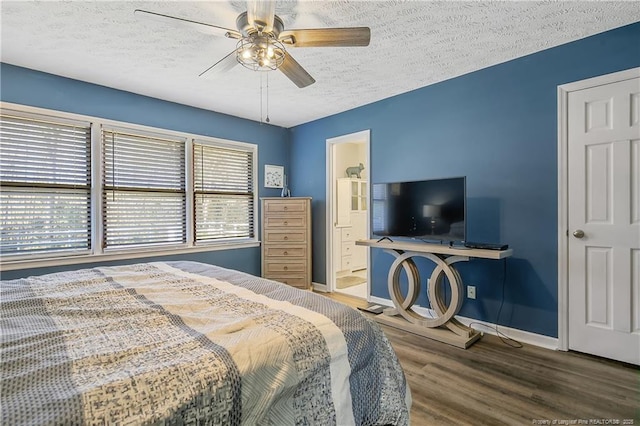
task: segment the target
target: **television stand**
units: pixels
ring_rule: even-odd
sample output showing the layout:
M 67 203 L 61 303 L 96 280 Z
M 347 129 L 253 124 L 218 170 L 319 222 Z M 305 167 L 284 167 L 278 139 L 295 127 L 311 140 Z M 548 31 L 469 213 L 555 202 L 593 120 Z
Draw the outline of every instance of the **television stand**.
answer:
M 386 309 L 383 314 L 376 317 L 376 321 L 399 329 L 466 349 L 481 337 L 481 333 L 459 322 L 455 317 L 464 302 L 464 287 L 459 273 L 454 264 L 474 258 L 500 259 L 512 256 L 513 250 L 494 250 L 450 247 L 445 245 L 410 242 L 392 242 L 373 240 L 357 240 L 356 245 L 381 248 L 395 257 L 388 274 L 388 288 L 394 307 Z M 421 282 L 418 269 L 413 260 L 414 257 L 421 257 L 431 260 L 436 266 L 431 275 L 428 288 L 428 294 L 431 308 L 436 316 L 430 319 L 418 313 L 412 308 L 420 293 Z M 443 276 L 447 277 L 451 291 L 450 302 L 447 306 L 441 284 Z M 406 272 L 408 281 L 407 295 L 403 295 L 400 284 L 400 273 L 403 268 Z

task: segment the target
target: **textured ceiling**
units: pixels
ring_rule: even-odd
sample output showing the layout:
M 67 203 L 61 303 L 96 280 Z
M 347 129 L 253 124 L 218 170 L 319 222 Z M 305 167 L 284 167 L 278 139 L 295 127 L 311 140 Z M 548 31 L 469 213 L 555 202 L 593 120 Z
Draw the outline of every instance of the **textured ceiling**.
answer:
M 310 48 L 289 48 L 288 52 L 316 79 L 316 83 L 300 90 L 280 72 L 269 72 L 269 114 L 272 124 L 289 127 L 340 112 L 535 52 L 628 24 L 640 21 L 640 1 L 613 2 L 507 2 L 489 1 L 455 2 L 338 0 L 334 1 L 277 1 L 276 12 L 285 22 L 285 29 L 366 26 L 371 28 L 371 42 L 368 47 Z M 2 1 L 0 5 L 1 19 L 1 58 L 3 62 L 258 121 L 261 117 L 260 75 L 266 87 L 266 74 L 253 72 L 238 66 L 217 79 L 199 78 L 199 74 L 234 49 L 236 41 L 182 27 L 136 19 L 132 12 L 137 8 L 200 21 L 235 29 L 235 17 L 247 9 L 244 1 L 43 1 Z M 267 115 L 264 95 L 262 116 Z

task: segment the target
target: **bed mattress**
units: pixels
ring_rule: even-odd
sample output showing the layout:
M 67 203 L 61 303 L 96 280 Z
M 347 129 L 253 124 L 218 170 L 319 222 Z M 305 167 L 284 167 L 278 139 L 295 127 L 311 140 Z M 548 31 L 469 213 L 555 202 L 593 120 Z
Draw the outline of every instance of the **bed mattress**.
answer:
M 233 270 L 195 262 L 156 262 L 78 270 L 2 282 L 0 300 L 2 336 L 0 348 L 2 360 L 1 423 L 6 425 L 71 424 L 337 425 L 408 425 L 411 396 L 396 355 L 378 325 L 355 310 L 319 295 Z

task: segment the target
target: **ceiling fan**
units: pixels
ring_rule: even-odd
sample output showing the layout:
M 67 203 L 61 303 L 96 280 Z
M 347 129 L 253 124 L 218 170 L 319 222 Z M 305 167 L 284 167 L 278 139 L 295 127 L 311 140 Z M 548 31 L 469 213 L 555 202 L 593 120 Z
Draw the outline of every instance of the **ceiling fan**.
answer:
M 223 58 L 199 75 L 213 76 L 229 71 L 238 64 L 255 71 L 279 70 L 301 89 L 315 83 L 314 78 L 286 51 L 285 47 L 335 47 L 368 46 L 370 41 L 370 28 L 366 27 L 302 29 L 285 30 L 283 20 L 275 14 L 275 1 L 253 1 L 249 0 L 247 11 L 240 13 L 236 20 L 236 30 L 196 21 L 138 9 L 134 13 L 137 17 L 148 18 L 172 24 L 181 24 L 205 32 L 224 36 L 238 41 L 235 49 Z

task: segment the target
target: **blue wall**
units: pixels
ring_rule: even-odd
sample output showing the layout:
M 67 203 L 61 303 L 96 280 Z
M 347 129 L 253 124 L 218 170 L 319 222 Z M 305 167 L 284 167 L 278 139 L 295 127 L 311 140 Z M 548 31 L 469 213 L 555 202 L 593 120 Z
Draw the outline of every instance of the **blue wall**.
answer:
M 504 305 L 500 318 L 496 318 L 502 299 L 503 265 L 501 261 L 474 260 L 460 267 L 464 283 L 477 286 L 477 299 L 465 301 L 461 315 L 553 337 L 557 337 L 557 85 L 640 66 L 640 22 L 534 54 L 423 88 L 291 129 L 291 188 L 293 193 L 313 197 L 313 278 L 315 282 L 326 282 L 325 242 L 326 228 L 326 161 L 315 161 L 326 156 L 326 139 L 371 128 L 371 146 L 370 179 L 371 183 L 458 176 L 467 176 L 468 214 L 467 240 L 508 243 L 514 250 L 514 257 L 507 260 Z M 394 258 L 378 249 L 372 251 L 373 295 L 389 299 L 386 283 L 388 268 Z M 423 278 L 430 274 L 428 262 L 419 262 Z M 417 302 L 423 306 L 429 305 L 425 294 Z
M 290 146 L 289 131 L 284 128 L 268 125 L 227 115 L 143 96 L 2 63 L 0 67 L 0 100 L 8 102 L 74 113 L 201 135 L 258 144 L 258 170 L 260 183 L 265 164 L 283 165 L 288 171 Z M 190 259 L 232 268 L 260 275 L 260 249 L 254 248 L 219 251 L 176 256 L 136 259 L 127 262 L 123 261 L 80 265 L 80 267 L 89 267 L 99 264 L 128 263 L 149 260 L 178 260 Z M 2 272 L 2 279 L 8 279 L 79 267 L 71 265 L 66 267 L 44 268 Z M 275 189 L 266 189 L 259 185 L 259 196 L 279 196 L 279 191 Z

